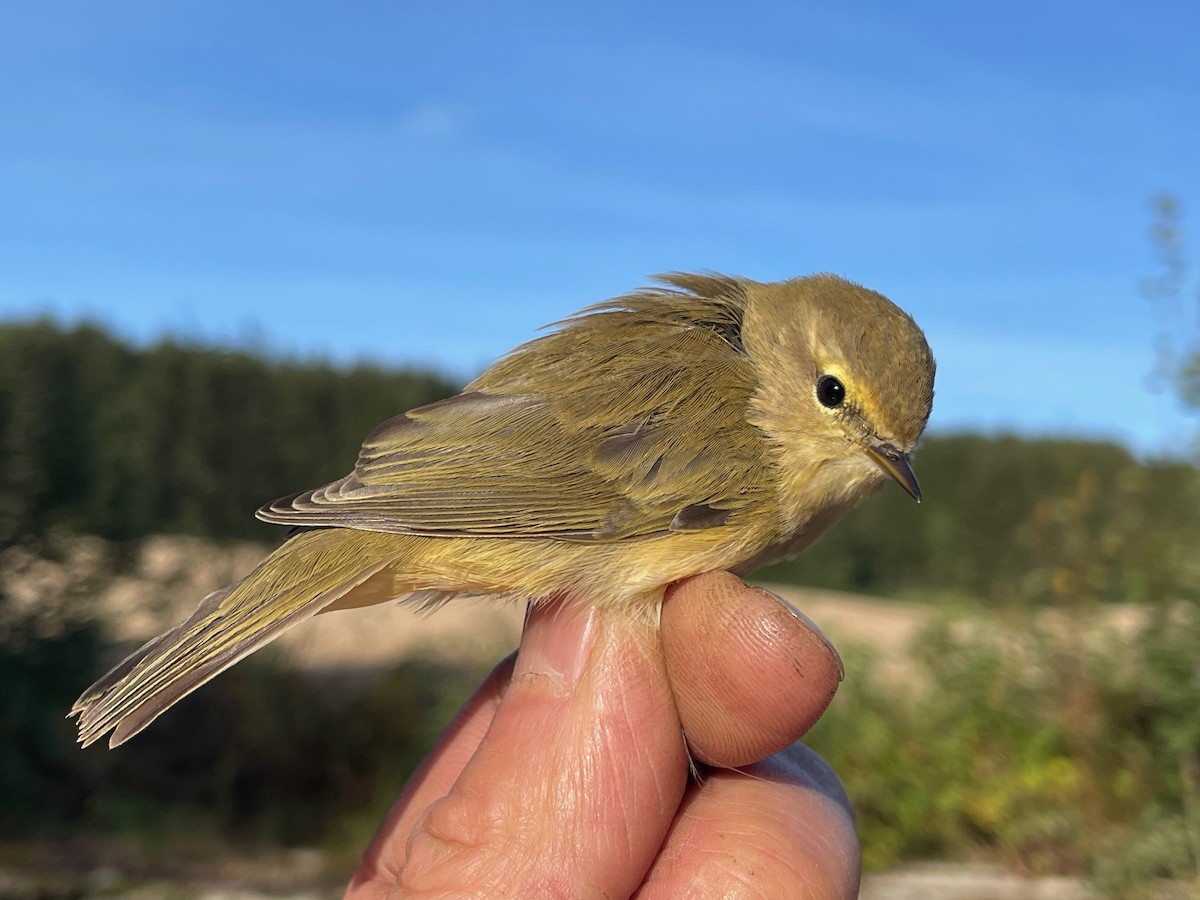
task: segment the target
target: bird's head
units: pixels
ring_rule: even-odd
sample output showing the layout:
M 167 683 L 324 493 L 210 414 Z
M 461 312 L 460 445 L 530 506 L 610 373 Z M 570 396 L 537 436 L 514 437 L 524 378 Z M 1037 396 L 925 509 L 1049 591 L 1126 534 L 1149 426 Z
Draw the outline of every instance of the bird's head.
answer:
M 806 479 L 819 471 L 828 472 L 830 489 L 861 490 L 876 486 L 886 473 L 919 502 L 920 489 L 909 460 L 931 412 L 935 366 L 933 356 L 922 332 L 912 318 L 880 294 L 832 275 L 815 275 L 772 284 L 747 283 L 743 340 L 758 375 L 758 387 L 752 402 L 752 420 L 776 442 L 783 466 L 804 472 Z

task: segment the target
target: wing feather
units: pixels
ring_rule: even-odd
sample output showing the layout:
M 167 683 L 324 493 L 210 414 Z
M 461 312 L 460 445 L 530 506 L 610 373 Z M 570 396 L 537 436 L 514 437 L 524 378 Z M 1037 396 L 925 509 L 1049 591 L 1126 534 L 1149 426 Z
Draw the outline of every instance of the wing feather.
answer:
M 710 296 L 701 297 L 686 290 L 643 292 L 606 305 L 519 349 L 484 374 L 459 395 L 389 419 L 366 437 L 353 473 L 324 487 L 279 499 L 258 512 L 263 520 L 295 526 L 343 526 L 370 530 L 442 536 L 476 535 L 585 541 L 612 541 L 722 525 L 765 498 L 769 460 L 760 431 L 747 423 L 747 406 L 754 388 L 753 371 L 739 344 L 736 281 L 712 278 L 730 294 L 728 298 L 704 281 Z

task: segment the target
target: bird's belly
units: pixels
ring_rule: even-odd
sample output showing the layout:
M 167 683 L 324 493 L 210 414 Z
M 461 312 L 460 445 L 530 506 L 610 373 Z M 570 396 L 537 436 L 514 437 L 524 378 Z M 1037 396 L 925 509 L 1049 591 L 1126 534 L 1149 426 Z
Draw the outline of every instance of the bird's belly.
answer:
M 392 561 L 385 570 L 329 608 L 343 609 L 372 604 L 418 592 L 491 594 L 534 600 L 564 595 L 589 603 L 612 606 L 656 608 L 662 589 L 671 582 L 707 571 L 733 568 L 741 561 L 757 554 L 766 541 L 749 528 L 734 526 L 609 543 L 479 538 L 436 538 L 362 532 L 364 542 L 390 545 Z

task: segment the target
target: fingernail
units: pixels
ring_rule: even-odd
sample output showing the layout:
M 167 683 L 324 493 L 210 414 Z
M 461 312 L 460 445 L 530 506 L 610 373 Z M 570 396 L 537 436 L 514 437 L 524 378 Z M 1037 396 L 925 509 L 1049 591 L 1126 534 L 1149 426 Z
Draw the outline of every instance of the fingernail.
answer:
M 593 607 L 574 604 L 556 603 L 532 608 L 527 618 L 520 650 L 514 669 L 514 680 L 535 676 L 547 679 L 555 692 L 566 693 L 577 684 L 587 666 L 597 629 L 597 618 Z
M 838 682 L 844 680 L 845 670 L 842 660 L 834 644 L 815 622 L 785 598 L 765 588 L 757 588 L 757 590 L 777 601 L 826 647 L 836 663 L 838 671 Z

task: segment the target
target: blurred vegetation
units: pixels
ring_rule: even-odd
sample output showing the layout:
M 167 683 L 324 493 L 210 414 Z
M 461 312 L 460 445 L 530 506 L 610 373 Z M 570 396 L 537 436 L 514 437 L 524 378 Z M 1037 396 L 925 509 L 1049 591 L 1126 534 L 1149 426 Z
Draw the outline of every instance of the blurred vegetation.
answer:
M 847 781 L 870 869 L 928 856 L 1001 858 L 1026 871 L 1082 872 L 1113 896 L 1137 897 L 1158 879 L 1196 880 L 1200 843 L 1200 485 L 1195 466 L 1183 460 L 1142 461 L 1113 443 L 962 435 L 931 435 L 916 460 L 928 501 L 919 507 L 897 490 L 884 489 L 800 558 L 760 573 L 759 577 L 936 601 L 946 613 L 917 641 L 903 679 L 861 651 L 847 650 L 849 677 L 811 740 Z M 118 753 L 78 750 L 63 711 L 113 656 L 87 602 L 96 585 L 78 584 L 55 601 L 55 609 L 27 609 L 0 596 L 0 837 L 67 836 L 83 831 L 120 836 L 148 849 L 216 834 L 244 845 L 321 844 L 347 868 L 410 770 L 482 674 L 414 660 L 370 679 L 300 677 L 269 652 L 257 655 L 207 686 Z M 171 530 L 218 537 L 278 537 L 251 517 L 262 501 L 343 475 L 365 433 L 386 417 L 453 392 L 454 386 L 432 375 L 279 361 L 169 342 L 143 349 L 128 346 L 93 326 L 66 328 L 46 322 L 0 325 L 0 545 L 19 543 L 50 553 L 63 533 L 92 533 L 123 542 Z M 1200 412 L 1200 392 L 1188 393 L 1200 354 L 1188 351 L 1168 385 Z M 1115 603 L 1139 603 L 1137 621 L 1120 629 L 1102 625 Z
M 1189 272 L 1183 221 L 1183 205 L 1179 197 L 1168 191 L 1162 191 L 1151 199 L 1152 219 L 1150 239 L 1158 270 L 1154 275 L 1143 280 L 1140 291 L 1153 308 L 1160 328 L 1155 341 L 1156 363 L 1153 379 L 1158 389 L 1178 396 L 1186 408 L 1200 414 L 1200 283 L 1189 285 Z M 1197 432 L 1195 450 L 1200 453 L 1200 432 Z
M 454 666 L 416 658 L 382 673 L 303 675 L 268 649 L 223 675 L 164 715 L 162 723 L 114 753 L 101 746 L 81 750 L 75 742 L 75 725 L 63 717 L 82 688 L 115 659 L 83 596 L 88 586 L 78 583 L 55 609 L 19 610 L 8 597 L 0 596 L 0 727 L 0 840 L 40 837 L 65 839 L 87 832 L 132 842 L 147 852 L 179 846 L 236 841 L 241 847 L 318 844 L 358 856 L 406 778 L 486 673 L 486 666 Z
M 965 434 L 929 436 L 922 444 L 915 461 L 926 500 L 921 506 L 889 485 L 868 502 L 862 504 L 802 555 L 759 572 L 764 579 L 890 595 L 956 594 L 978 598 L 992 605 L 1055 601 L 1057 592 L 1050 583 L 1032 585 L 1030 579 L 1046 556 L 1059 552 L 1046 544 L 1057 540 L 1055 498 L 1087 493 L 1087 502 L 1068 515 L 1077 517 L 1091 562 L 1085 577 L 1090 591 L 1105 600 L 1142 601 L 1156 597 L 1176 582 L 1177 566 L 1198 547 L 1196 469 L 1186 461 L 1138 461 L 1125 449 L 1113 444 L 1074 440 L 1026 439 Z
M 807 741 L 842 775 L 854 804 L 867 869 L 880 870 L 911 858 L 999 858 L 1020 872 L 1084 874 L 1107 895 L 1126 897 L 1150 896 L 1159 879 L 1196 884 L 1200 846 L 1200 785 L 1197 780 L 1200 742 L 1200 606 L 1185 602 L 1163 609 L 1134 634 L 1082 625 L 1078 618 L 997 620 L 978 609 L 948 613 L 918 639 L 904 685 L 882 674 L 865 650 L 845 654 L 849 675 L 836 700 Z M 909 679 L 925 689 L 905 689 Z
M 0 546 L 64 530 L 122 540 L 166 531 L 230 538 L 279 539 L 281 530 L 255 521 L 253 511 L 275 497 L 331 481 L 349 471 L 362 439 L 379 421 L 453 393 L 456 386 L 431 374 L 274 361 L 253 355 L 167 342 L 145 349 L 133 348 L 89 324 L 68 329 L 43 322 L 0 325 Z M 1024 581 L 1043 545 L 1037 540 L 1014 540 L 1046 498 L 1074 490 L 1081 477 L 1099 486 L 1085 514 L 1093 526 L 1105 521 L 1125 530 L 1105 534 L 1091 582 L 1106 600 L 1143 600 L 1159 592 L 1195 535 L 1195 497 L 1187 488 L 1194 470 L 1182 461 L 1140 462 L 1116 444 L 1073 440 L 1033 440 L 965 434 L 927 437 L 916 462 L 928 502 L 920 506 L 889 486 L 853 512 L 806 554 L 760 573 L 762 578 L 881 594 L 953 592 L 1003 603 L 1028 593 Z
M 433 373 L 394 371 L 362 365 L 343 370 L 327 364 L 269 360 L 257 355 L 168 341 L 137 349 L 90 324 L 67 328 L 44 321 L 0 324 L 0 546 L 59 528 L 121 540 L 158 532 L 180 532 L 226 538 L 277 539 L 280 530 L 255 522 L 253 511 L 275 497 L 333 480 L 349 471 L 365 433 L 388 417 L 454 393 L 457 387 Z

